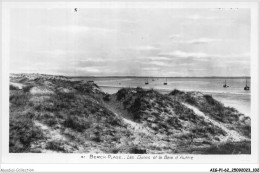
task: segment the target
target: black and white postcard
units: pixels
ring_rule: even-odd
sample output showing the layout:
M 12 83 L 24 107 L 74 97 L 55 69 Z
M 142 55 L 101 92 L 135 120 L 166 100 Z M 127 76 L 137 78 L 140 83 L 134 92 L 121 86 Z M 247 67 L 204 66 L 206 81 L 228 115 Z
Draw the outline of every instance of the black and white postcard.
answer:
M 2 155 L 3 171 L 25 172 L 50 171 L 52 167 L 46 168 L 36 168 L 32 171 L 7 165 L 16 163 L 25 164 L 58 164 L 71 163 L 69 167 L 56 167 L 55 170 L 68 171 L 123 171 L 123 166 L 115 168 L 115 164 L 124 164 L 131 171 L 161 172 L 190 171 L 198 170 L 216 172 L 226 171 L 239 172 L 259 172 L 259 107 L 258 12 L 258 2 L 163 2 L 156 1 L 144 2 L 4 2 L 2 8 L 2 52 L 1 99 Z M 131 164 L 139 164 L 141 168 L 132 168 Z M 84 168 L 85 163 L 90 165 L 88 169 Z M 200 167 L 197 163 L 209 165 Z M 82 165 L 76 168 L 75 164 Z

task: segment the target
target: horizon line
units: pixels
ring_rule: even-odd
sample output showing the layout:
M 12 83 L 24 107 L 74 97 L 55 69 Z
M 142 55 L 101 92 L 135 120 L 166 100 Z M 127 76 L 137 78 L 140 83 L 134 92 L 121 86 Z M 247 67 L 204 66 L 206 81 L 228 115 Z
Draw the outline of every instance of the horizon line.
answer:
M 64 76 L 74 78 L 83 78 L 87 77 L 100 78 L 120 78 L 124 77 L 133 78 L 251 78 L 251 76 L 219 76 L 143 76 L 125 75 L 121 75 L 117 76 L 117 75 L 106 76 L 102 76 L 84 75 L 77 75 L 79 76 L 73 75 L 56 74 L 40 73 L 14 73 L 10 72 L 9 74 L 36 74 L 47 75 L 60 76 Z
M 76 77 L 81 78 L 89 77 L 98 78 L 103 78 L 101 77 L 108 78 L 121 78 L 125 77 L 132 78 L 251 78 L 251 76 L 68 76 L 67 74 L 67 77 L 78 78 Z

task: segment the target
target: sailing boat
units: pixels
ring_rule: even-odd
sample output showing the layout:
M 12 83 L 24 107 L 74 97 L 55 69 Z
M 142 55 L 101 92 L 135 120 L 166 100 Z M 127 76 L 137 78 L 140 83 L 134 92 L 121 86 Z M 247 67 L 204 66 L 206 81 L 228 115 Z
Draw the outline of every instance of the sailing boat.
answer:
M 223 86 L 224 88 L 228 88 L 229 87 L 226 83 L 226 81 L 225 79 L 225 84 Z
M 164 85 L 167 85 L 167 79 L 166 77 L 166 82 L 164 82 Z
M 250 90 L 250 88 L 247 84 L 247 79 L 246 81 L 246 87 L 245 85 L 244 90 Z
M 149 84 L 148 79 L 148 77 L 145 83 L 145 85 L 148 85 Z

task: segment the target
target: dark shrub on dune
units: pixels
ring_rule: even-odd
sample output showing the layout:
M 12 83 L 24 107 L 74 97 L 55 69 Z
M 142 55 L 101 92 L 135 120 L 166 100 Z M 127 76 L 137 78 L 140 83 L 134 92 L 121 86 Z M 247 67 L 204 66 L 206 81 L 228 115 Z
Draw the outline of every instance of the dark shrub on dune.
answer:
M 23 106 L 24 106 L 28 103 L 30 95 L 27 93 L 23 93 L 22 91 L 18 91 L 14 94 L 10 95 L 10 98 L 9 99 L 11 104 L 13 104 L 13 106 L 17 108 Z
M 216 100 L 210 95 L 203 95 L 203 96 L 206 100 L 208 104 L 215 106 L 221 107 L 222 106 L 221 103 Z
M 167 123 L 171 126 L 172 126 L 176 129 L 180 129 L 182 126 L 180 121 L 179 118 L 175 117 L 170 117 L 167 121 Z
M 139 87 L 137 87 L 136 90 L 138 92 L 142 92 L 143 90 L 143 88 Z
M 133 116 L 134 120 L 139 121 L 141 118 L 140 112 L 141 108 L 142 105 L 141 100 L 140 98 L 136 98 L 133 104 L 133 106 L 132 104 L 130 108 L 129 108 L 133 114 Z
M 51 127 L 56 126 L 54 125 L 58 124 L 58 121 L 56 117 L 51 115 L 49 112 L 45 112 L 45 113 L 42 114 L 44 115 L 39 114 L 42 116 L 38 116 L 36 119 Z
M 114 126 L 122 126 L 123 123 L 121 122 L 119 118 L 113 115 L 109 115 L 111 116 L 107 117 L 106 122 L 107 123 Z
M 13 85 L 9 85 L 9 89 L 12 90 L 19 90 L 19 88 Z
M 63 124 L 64 124 L 64 126 L 75 130 L 79 132 L 82 132 L 88 128 L 90 128 L 90 124 L 86 119 L 82 118 L 81 118 L 77 116 L 68 115 Z
M 223 144 L 217 145 L 215 145 L 211 147 L 210 148 L 205 150 L 203 154 L 251 154 L 251 142 L 249 141 L 244 141 L 240 142 L 228 142 Z
M 24 87 L 23 86 L 23 91 L 26 93 L 30 91 L 33 86 L 34 85 L 28 85 Z
M 242 134 L 246 136 L 251 138 L 251 125 L 246 125 L 242 126 Z
M 131 154 L 146 154 L 147 153 L 145 149 L 142 149 L 137 146 L 134 146 L 130 148 L 128 152 Z
M 121 99 L 125 98 L 126 94 L 128 93 L 128 89 L 124 88 L 123 88 L 119 90 L 116 95 L 117 95 L 117 100 L 121 100 Z
M 65 151 L 64 147 L 61 146 L 65 143 L 58 141 L 51 141 L 47 143 L 46 148 L 47 149 L 48 149 L 56 151 L 65 152 Z
M 171 93 L 170 91 L 170 95 L 179 95 L 184 94 L 184 92 L 176 89 L 174 89 Z
M 192 105 L 197 105 L 197 102 L 195 98 L 189 95 L 186 95 L 185 100 L 186 102 Z
M 21 115 L 10 115 L 10 127 L 9 131 L 10 135 L 9 142 L 9 152 L 13 153 L 22 152 L 29 152 L 31 142 L 32 143 L 38 140 L 43 139 L 43 135 L 41 130 L 37 127 L 34 124 L 32 118 L 33 115 L 31 114 L 23 114 Z
M 101 88 L 95 83 L 93 83 L 93 87 L 94 86 L 97 88 Z
M 110 101 L 110 95 L 108 94 L 106 94 L 103 98 L 104 101 Z
M 57 92 L 57 96 L 56 97 L 60 98 L 58 99 L 63 99 L 70 100 L 75 99 L 75 94 L 73 93 Z

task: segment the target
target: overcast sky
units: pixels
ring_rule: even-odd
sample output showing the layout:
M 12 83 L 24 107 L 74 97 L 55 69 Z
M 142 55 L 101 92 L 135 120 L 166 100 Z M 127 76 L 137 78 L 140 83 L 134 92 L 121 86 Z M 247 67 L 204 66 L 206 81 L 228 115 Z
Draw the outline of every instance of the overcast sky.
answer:
M 99 76 L 174 76 L 250 76 L 250 11 L 246 9 L 234 9 L 230 10 L 220 9 L 86 9 L 78 8 L 78 12 L 74 12 L 74 9 L 16 9 L 11 11 L 10 26 L 10 71 L 14 73 L 38 73 L 57 74 L 75 76 L 86 76 L 90 75 Z

